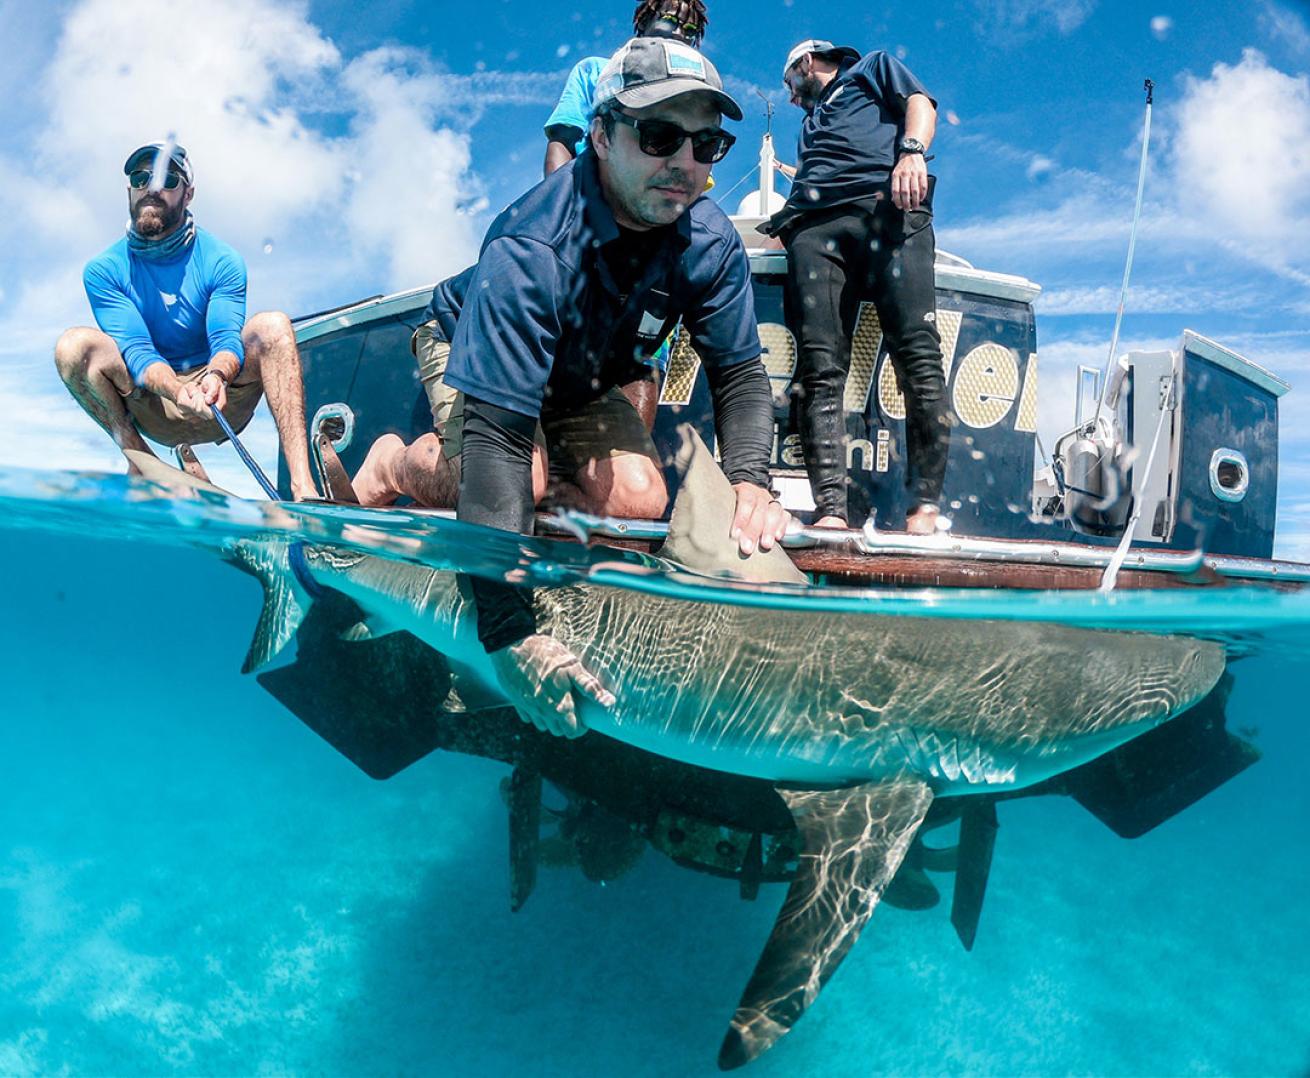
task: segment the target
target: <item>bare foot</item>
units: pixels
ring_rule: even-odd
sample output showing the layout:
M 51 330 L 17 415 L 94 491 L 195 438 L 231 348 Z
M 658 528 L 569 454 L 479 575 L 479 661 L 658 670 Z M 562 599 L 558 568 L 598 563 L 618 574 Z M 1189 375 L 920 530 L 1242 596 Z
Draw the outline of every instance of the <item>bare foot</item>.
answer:
M 834 515 L 825 515 L 812 523 L 811 526 L 821 528 L 848 529 L 850 524 L 844 519 Z
M 936 506 L 926 505 L 921 505 L 908 515 L 906 521 L 906 532 L 915 535 L 930 535 L 935 534 L 940 513 Z
M 403 440 L 396 434 L 390 433 L 379 437 L 370 448 L 359 470 L 352 480 L 352 484 L 361 506 L 382 506 L 392 504 L 401 494 L 395 475 L 397 466 L 401 463 L 406 446 Z
M 297 502 L 309 500 L 317 500 L 321 498 L 321 494 L 310 480 L 309 482 L 292 483 L 291 488 L 291 492 L 292 500 Z

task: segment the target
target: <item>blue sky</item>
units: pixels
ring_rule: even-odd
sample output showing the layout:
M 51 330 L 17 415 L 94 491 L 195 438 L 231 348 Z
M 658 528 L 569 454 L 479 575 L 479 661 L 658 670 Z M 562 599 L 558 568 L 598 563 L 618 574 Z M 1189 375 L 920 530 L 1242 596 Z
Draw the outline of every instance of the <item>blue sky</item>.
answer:
M 569 66 L 584 54 L 609 52 L 624 39 L 632 4 L 485 2 L 278 3 L 273 0 L 178 0 L 166 8 L 136 0 L 0 0 L 0 36 L 7 50 L 0 88 L 0 464 L 121 469 L 108 443 L 63 395 L 48 358 L 59 329 L 89 318 L 78 280 L 82 262 L 119 236 L 126 212 L 119 166 L 127 148 L 173 130 L 197 162 L 197 219 L 241 249 L 251 268 L 251 307 L 303 312 L 436 279 L 468 262 L 491 215 L 537 179 L 544 143 L 539 129 Z M 1170 347 L 1187 327 L 1213 337 L 1277 372 L 1295 387 L 1283 401 L 1281 555 L 1310 558 L 1310 75 L 1310 9 L 1301 1 L 1134 3 L 1127 0 L 959 0 L 911 5 L 714 0 L 707 49 L 747 109 L 738 146 L 716 172 L 725 192 L 752 167 L 765 113 L 755 88 L 772 97 L 780 156 L 788 160 L 800 113 L 786 105 L 779 83 L 780 62 L 793 42 L 812 35 L 900 54 L 939 99 L 937 227 L 940 245 L 986 268 L 1030 277 L 1045 288 L 1037 306 L 1044 436 L 1070 425 L 1073 370 L 1079 362 L 1104 363 L 1127 242 L 1146 75 L 1157 85 L 1147 198 L 1122 346 Z M 270 424 L 251 436 L 265 460 L 274 452 Z M 243 479 L 211 450 L 219 472 L 239 487 Z

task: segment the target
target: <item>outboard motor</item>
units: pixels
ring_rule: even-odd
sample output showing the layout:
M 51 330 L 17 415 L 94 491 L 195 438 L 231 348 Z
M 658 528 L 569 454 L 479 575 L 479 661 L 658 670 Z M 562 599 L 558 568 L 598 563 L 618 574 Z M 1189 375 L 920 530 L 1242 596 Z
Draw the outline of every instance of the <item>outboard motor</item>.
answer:
M 1091 428 L 1072 432 L 1061 439 L 1056 448 L 1057 475 L 1064 494 L 1064 506 L 1073 527 L 1080 533 L 1098 536 L 1121 536 L 1132 513 L 1132 489 L 1128 477 L 1128 456 L 1121 442 L 1108 431 Z

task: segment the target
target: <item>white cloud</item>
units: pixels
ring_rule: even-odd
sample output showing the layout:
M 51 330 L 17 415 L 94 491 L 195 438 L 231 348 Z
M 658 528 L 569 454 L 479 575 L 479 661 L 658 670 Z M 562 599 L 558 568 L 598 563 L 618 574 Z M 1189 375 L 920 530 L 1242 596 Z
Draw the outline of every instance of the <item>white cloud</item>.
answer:
M 1310 236 L 1310 77 L 1288 75 L 1270 66 L 1261 53 L 1248 48 L 1237 65 L 1216 64 L 1207 79 L 1187 78 L 1171 141 L 1171 173 L 1181 212 L 1197 223 L 1207 223 L 1228 241 L 1249 247 L 1254 258 L 1282 259 L 1291 270 L 1310 265 L 1306 239 Z
M 1237 286 L 1220 287 L 1202 286 L 1130 286 L 1125 305 L 1125 311 L 1135 314 L 1182 314 L 1201 311 L 1247 312 L 1262 299 L 1250 289 Z M 1046 290 L 1037 300 L 1036 308 L 1042 316 L 1062 315 L 1066 316 L 1113 313 L 1118 307 L 1120 287 L 1107 285 L 1059 287 Z
M 1169 35 L 1173 27 L 1173 19 L 1166 15 L 1156 15 L 1150 21 L 1150 28 L 1153 35 L 1159 40 L 1165 40 Z
M 1084 23 L 1096 7 L 1096 0 L 977 0 L 977 5 L 990 33 L 1022 34 L 1053 29 L 1063 35 L 1071 33 Z
M 1262 30 L 1269 36 L 1283 43 L 1295 51 L 1303 53 L 1310 53 L 1310 32 L 1304 19 L 1293 10 L 1281 6 L 1269 0 L 1264 0 L 1259 20 Z
M 44 78 L 48 112 L 29 146 L 0 159 L 0 242 L 21 253 L 23 291 L 42 288 L 41 278 L 65 280 L 88 256 L 114 240 L 126 216 L 121 163 L 128 149 L 170 132 L 186 145 L 197 170 L 196 219 L 242 251 L 251 267 L 252 307 L 322 305 L 366 291 L 410 285 L 464 266 L 476 254 L 477 231 L 461 207 L 482 190 L 469 171 L 468 132 L 449 118 L 466 101 L 433 70 L 411 71 L 386 52 L 347 61 L 308 18 L 304 3 L 238 0 L 222 5 L 180 0 L 173 20 L 158 20 L 145 0 L 85 0 L 70 13 Z M 14 320 L 35 324 L 31 308 L 16 301 L 0 312 L 0 324 L 9 329 Z M 327 110 L 348 120 L 347 134 L 325 134 L 317 120 Z M 72 290 L 59 321 L 86 320 L 79 290 Z M 175 25 L 185 20 L 191 49 L 176 48 Z M 31 199 L 37 185 L 51 194 Z
M 1026 175 L 1029 180 L 1045 179 L 1051 172 L 1055 165 L 1052 159 L 1044 155 L 1038 154 L 1033 156 L 1026 170 Z
M 119 237 L 127 215 L 122 160 L 139 143 L 172 133 L 186 146 L 197 169 L 195 211 L 199 223 L 242 251 L 250 268 L 250 309 L 306 310 L 437 279 L 466 265 L 476 256 L 485 201 L 481 184 L 471 171 L 468 128 L 484 102 L 546 101 L 556 75 L 447 76 L 421 54 L 386 49 L 346 58 L 310 19 L 305 2 L 177 0 L 166 20 L 146 0 L 82 0 L 68 10 L 59 33 L 33 36 L 55 42 L 44 63 L 26 62 L 39 86 L 39 109 L 8 130 L 0 163 L 0 345 L 8 368 L 0 382 L 0 462 L 29 466 L 122 468 L 109 442 L 65 394 L 49 361 L 55 339 L 65 327 L 91 321 L 79 280 L 83 262 Z M 275 451 L 270 422 L 258 420 L 250 435 L 259 456 L 271 466 Z M 242 474 L 228 470 L 223 451 L 217 472 L 243 487 Z M 178 48 L 178 26 L 185 26 L 186 48 Z

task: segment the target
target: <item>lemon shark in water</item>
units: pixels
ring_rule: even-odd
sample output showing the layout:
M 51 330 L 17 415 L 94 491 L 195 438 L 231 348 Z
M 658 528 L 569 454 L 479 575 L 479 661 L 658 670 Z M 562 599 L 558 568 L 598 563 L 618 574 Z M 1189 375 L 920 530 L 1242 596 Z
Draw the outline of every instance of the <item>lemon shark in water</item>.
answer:
M 539 627 L 568 645 L 617 697 L 611 709 L 582 700 L 579 711 L 591 730 L 678 761 L 772 781 L 789 808 L 804 843 L 797 874 L 725 1037 L 718 1061 L 725 1070 L 753 1060 L 791 1028 L 817 996 L 866 925 L 936 796 L 994 792 L 1035 784 L 1105 753 L 1183 711 L 1208 693 L 1224 670 L 1224 651 L 1213 642 L 1030 623 L 834 613 L 705 603 L 583 583 L 534 590 Z M 305 587 L 335 589 L 365 611 L 371 633 L 406 630 L 445 656 L 469 699 L 509 703 L 477 638 L 474 608 L 465 582 L 455 573 L 332 547 L 300 547 L 295 572 L 289 543 L 238 541 L 232 560 L 261 579 L 267 595 L 245 669 L 266 666 L 286 646 L 313 601 Z M 692 435 L 679 461 L 684 474 L 663 554 L 683 565 L 805 587 L 804 579 L 780 549 L 742 561 L 727 534 L 735 500 L 711 453 Z

